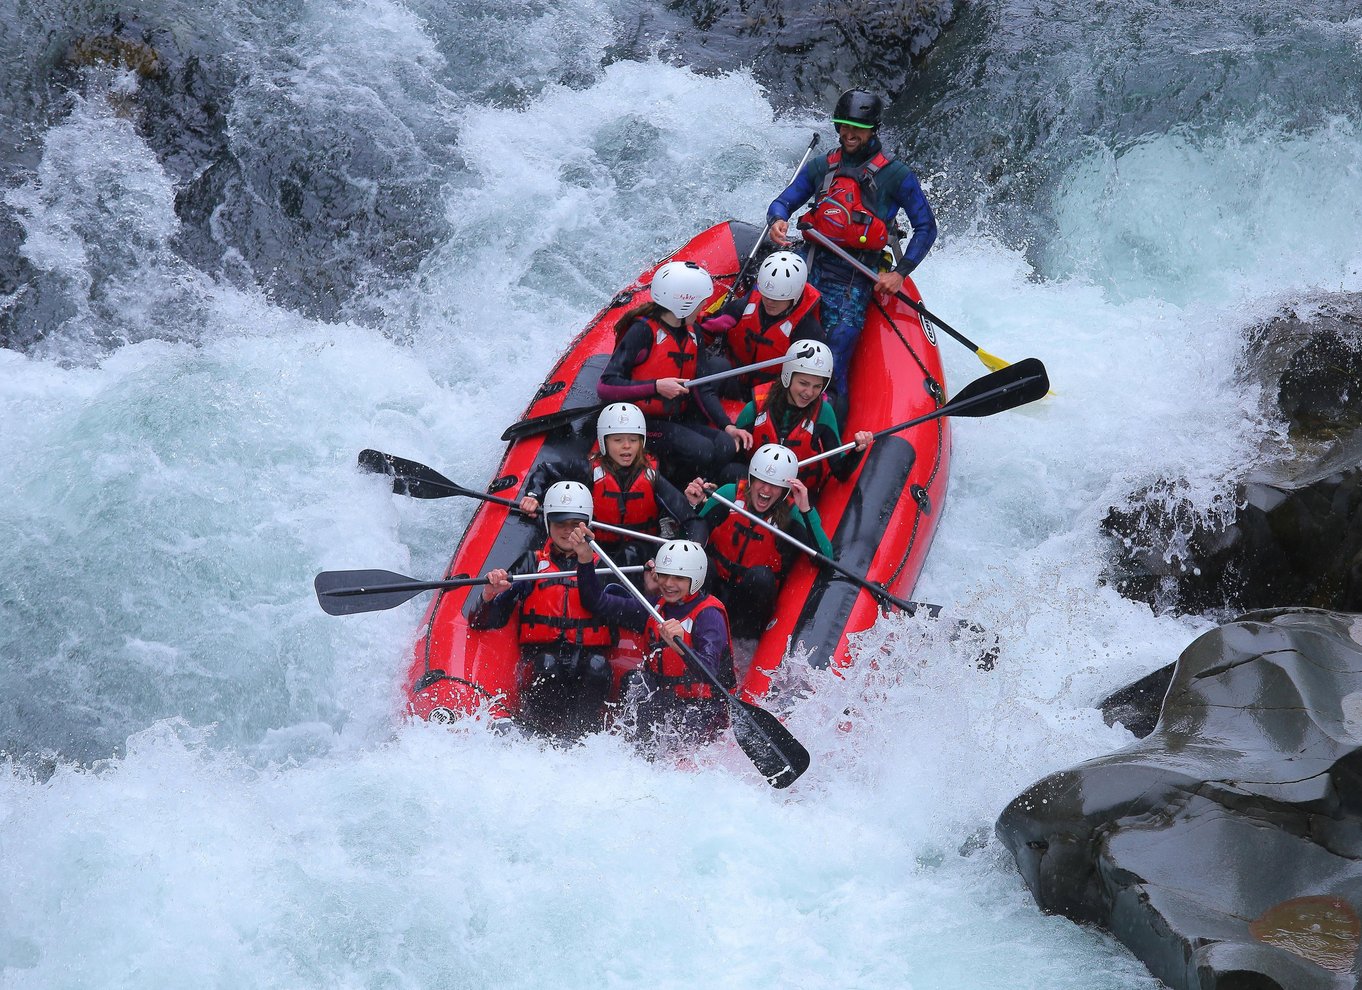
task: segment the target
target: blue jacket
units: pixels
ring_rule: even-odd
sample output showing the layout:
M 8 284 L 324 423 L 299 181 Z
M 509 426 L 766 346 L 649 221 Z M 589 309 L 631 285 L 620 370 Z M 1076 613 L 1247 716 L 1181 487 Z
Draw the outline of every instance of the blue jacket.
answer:
M 881 171 L 877 180 L 877 198 L 866 205 L 887 224 L 891 225 L 899 210 L 904 210 L 913 234 L 895 271 L 905 276 L 912 272 L 924 258 L 935 241 L 938 231 L 934 216 L 915 173 L 897 158 Z M 823 183 L 829 167 L 828 155 L 809 160 L 792 182 L 768 207 L 767 221 L 789 220 L 793 213 L 812 198 Z M 860 154 L 845 157 L 844 164 L 859 165 L 880 152 L 882 147 L 878 137 L 873 137 Z

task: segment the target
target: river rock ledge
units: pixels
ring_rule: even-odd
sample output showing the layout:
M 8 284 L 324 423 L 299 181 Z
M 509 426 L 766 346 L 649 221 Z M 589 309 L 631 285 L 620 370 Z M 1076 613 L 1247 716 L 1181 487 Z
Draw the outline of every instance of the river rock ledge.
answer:
M 1154 730 L 1121 750 L 1046 777 L 1011 802 L 998 819 L 995 831 L 1014 856 L 1023 877 L 1042 909 L 1112 932 L 1168 986 L 1180 990 L 1334 990 L 1359 986 L 1362 961 L 1362 615 L 1311 609 L 1275 609 L 1249 613 L 1196 639 L 1177 660 Z

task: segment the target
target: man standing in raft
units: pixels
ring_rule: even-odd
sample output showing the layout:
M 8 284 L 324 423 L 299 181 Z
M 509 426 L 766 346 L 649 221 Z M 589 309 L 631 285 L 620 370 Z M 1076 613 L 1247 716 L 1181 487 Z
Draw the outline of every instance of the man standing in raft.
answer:
M 711 740 L 729 723 L 727 703 L 704 678 L 691 673 L 680 653 L 671 644 L 677 638 L 690 647 L 723 687 L 731 691 L 737 682 L 728 619 L 723 603 L 703 590 L 708 568 L 706 552 L 698 542 L 677 539 L 659 547 L 653 569 L 658 599 L 655 607 L 664 620 L 660 627 L 639 601 L 613 584 L 602 587 L 589 542 L 593 536 L 584 524 L 570 537 L 576 551 L 578 584 L 583 604 L 607 622 L 646 633 L 646 648 L 642 670 L 631 673 L 622 684 L 622 694 L 640 695 L 637 709 L 640 743 L 651 747 L 660 729 L 675 731 L 694 744 Z
M 800 219 L 799 227 L 812 227 L 876 271 L 881 268 L 886 247 L 896 256 L 893 270 L 883 271 L 873 286 L 874 293 L 890 296 L 901 290 L 905 278 L 921 263 L 938 235 L 935 219 L 916 175 L 906 164 L 883 150 L 877 131 L 884 111 L 880 97 L 855 88 L 842 94 L 832 114 L 840 146 L 827 155 L 811 160 L 768 208 L 769 236 L 779 244 L 789 244 L 788 220 L 796 209 L 813 198 L 813 208 Z M 868 280 L 831 252 L 808 243 L 809 281 L 821 293 L 822 323 L 835 357 L 836 372 L 833 387 L 839 406 L 845 406 L 850 358 L 863 325 L 872 287 Z M 899 210 L 905 211 L 913 234 L 900 259 L 897 255 L 898 241 L 893 228 Z
M 542 549 L 525 553 L 510 572 L 499 568 L 489 571 L 479 602 L 469 618 L 469 628 L 479 630 L 502 628 L 519 613 L 518 636 L 522 652 L 520 671 L 520 721 L 538 733 L 572 739 L 603 726 L 603 706 L 614 674 L 604 653 L 617 641 L 613 629 L 584 606 L 574 580 L 578 559 L 570 538 L 578 525 L 592 521 L 593 501 L 592 491 L 577 481 L 561 481 L 549 487 L 542 506 L 548 538 Z M 547 571 L 568 572 L 568 578 L 510 582 L 510 573 L 534 573 Z

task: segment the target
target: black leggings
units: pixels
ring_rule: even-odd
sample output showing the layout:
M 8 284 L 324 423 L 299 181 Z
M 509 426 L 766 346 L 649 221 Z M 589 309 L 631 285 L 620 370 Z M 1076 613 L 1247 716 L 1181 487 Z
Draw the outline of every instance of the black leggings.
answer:
M 663 475 L 681 490 L 696 476 L 711 480 L 717 478 L 721 469 L 732 460 L 737 451 L 736 441 L 726 433 L 707 424 L 694 420 L 672 420 L 654 419 L 649 422 L 648 446 L 658 458 Z
M 728 581 L 717 581 L 713 592 L 724 604 L 728 614 L 732 635 L 741 638 L 756 638 L 760 636 L 772 616 L 781 579 L 769 566 L 757 566 L 744 569 Z
M 536 644 L 523 647 L 520 674 L 520 721 L 536 734 L 572 740 L 603 727 L 605 700 L 612 682 L 612 668 L 604 654 L 593 649 L 563 644 L 558 647 L 544 647 Z

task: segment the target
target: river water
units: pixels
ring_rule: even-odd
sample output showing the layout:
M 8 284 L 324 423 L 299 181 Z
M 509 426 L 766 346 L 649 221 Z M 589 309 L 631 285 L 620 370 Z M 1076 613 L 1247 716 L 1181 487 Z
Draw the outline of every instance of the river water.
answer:
M 491 477 L 512 422 L 568 338 L 635 272 L 717 219 L 760 217 L 824 118 L 734 72 L 700 76 L 666 56 L 613 60 L 629 4 L 318 2 L 145 5 L 137 23 L 179 69 L 200 52 L 199 76 L 147 77 L 103 66 L 57 76 L 51 66 L 75 37 L 108 33 L 112 7 L 3 2 L 3 20 L 5 335 L 0 367 L 0 746 L 0 987 L 844 987 L 1142 990 L 1159 984 L 1112 939 L 1038 912 L 991 827 L 1005 803 L 1040 776 L 1130 741 L 1093 707 L 1106 693 L 1173 659 L 1212 619 L 1154 614 L 1104 586 L 1103 514 L 1133 491 L 1165 475 L 1208 514 L 1281 428 L 1237 369 L 1247 326 L 1320 290 L 1362 290 L 1361 6 L 1351 4 L 996 2 L 971 6 L 920 69 L 915 94 L 894 109 L 887 137 L 915 164 L 942 219 L 942 237 L 916 277 L 928 306 L 995 355 L 1044 359 L 1057 395 L 1022 410 L 956 424 L 950 498 L 915 598 L 943 603 L 1000 635 L 998 668 L 984 673 L 931 624 L 887 618 L 858 644 L 864 663 L 844 681 L 825 678 L 789 725 L 813 753 L 813 767 L 790 791 L 772 792 L 731 748 L 702 753 L 695 768 L 648 765 L 608 736 L 564 752 L 488 733 L 481 725 L 406 725 L 394 716 L 421 604 L 338 620 L 318 609 L 309 582 L 319 569 L 382 567 L 422 577 L 438 575 L 474 505 L 398 499 L 353 463 L 364 446 L 417 459 L 474 488 Z M 942 338 L 952 391 L 985 371 L 970 352 Z

